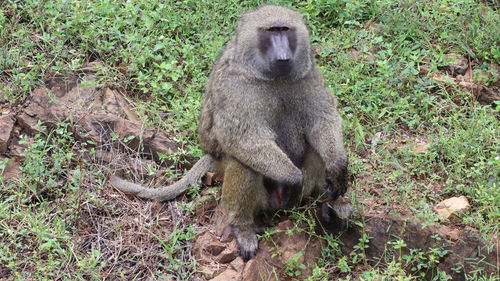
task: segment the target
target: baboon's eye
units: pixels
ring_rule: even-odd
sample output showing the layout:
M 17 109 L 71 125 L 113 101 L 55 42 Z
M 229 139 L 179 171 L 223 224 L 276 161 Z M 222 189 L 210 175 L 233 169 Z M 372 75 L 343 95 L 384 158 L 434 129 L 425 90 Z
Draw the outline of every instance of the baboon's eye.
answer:
M 282 32 L 287 31 L 290 29 L 286 26 L 273 26 L 275 27 L 271 27 L 267 29 L 267 31 L 274 32 Z

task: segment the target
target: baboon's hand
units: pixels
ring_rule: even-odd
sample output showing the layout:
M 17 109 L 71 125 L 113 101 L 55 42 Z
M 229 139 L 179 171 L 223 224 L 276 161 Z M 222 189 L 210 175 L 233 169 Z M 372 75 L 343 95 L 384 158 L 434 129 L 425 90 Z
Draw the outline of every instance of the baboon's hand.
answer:
M 347 229 L 349 220 L 352 212 L 352 205 L 346 200 L 342 196 L 338 200 L 331 202 L 325 202 L 320 206 L 321 214 L 320 219 L 323 226 L 327 233 L 336 234 L 343 230 Z
M 301 170 L 297 168 L 296 169 L 292 174 L 290 174 L 285 183 L 294 186 L 301 186 L 303 182 L 303 174 Z
M 330 195 L 330 199 L 335 200 L 340 196 L 343 196 L 347 190 L 348 186 L 348 174 L 347 170 L 348 164 L 348 157 L 338 157 L 329 165 L 327 166 L 326 173 L 326 189 L 328 190 Z

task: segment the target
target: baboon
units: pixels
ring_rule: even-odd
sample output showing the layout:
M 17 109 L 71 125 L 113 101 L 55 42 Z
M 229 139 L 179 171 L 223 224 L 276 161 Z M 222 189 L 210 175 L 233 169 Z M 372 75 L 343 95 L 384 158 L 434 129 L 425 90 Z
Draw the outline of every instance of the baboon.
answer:
M 348 186 L 347 177 L 348 160 L 343 145 L 342 121 L 336 109 L 336 101 L 330 90 L 326 87 L 314 60 L 310 44 L 309 32 L 300 14 L 290 9 L 272 5 L 266 5 L 243 14 L 235 36 L 227 43 L 224 50 L 211 71 L 203 98 L 198 130 L 199 144 L 207 154 L 176 184 L 158 189 L 148 189 L 112 176 L 111 183 L 120 190 L 146 198 L 158 200 L 169 200 L 186 190 L 189 185 L 197 184 L 207 170 L 213 170 L 223 175 L 222 203 L 227 211 L 229 221 L 240 247 L 240 253 L 246 261 L 255 255 L 258 245 L 253 218 L 262 210 L 283 208 L 299 202 L 313 193 L 326 194 L 332 201 L 345 194 Z M 322 205 L 320 214 L 327 223 L 343 224 L 350 213 L 350 208 L 338 208 Z

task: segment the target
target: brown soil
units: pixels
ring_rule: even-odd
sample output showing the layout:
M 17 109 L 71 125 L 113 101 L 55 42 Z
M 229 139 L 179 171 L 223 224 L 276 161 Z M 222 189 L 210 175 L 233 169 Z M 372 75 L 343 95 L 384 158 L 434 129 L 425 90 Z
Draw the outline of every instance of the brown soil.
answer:
M 238 247 L 224 219 L 224 212 L 219 206 L 213 194 L 206 194 L 197 199 L 195 213 L 191 214 L 179 206 L 180 200 L 167 203 L 150 202 L 128 197 L 115 190 L 108 184 L 102 189 L 88 187 L 109 204 L 97 207 L 85 202 L 80 209 L 80 216 L 74 241 L 84 249 L 98 249 L 109 263 L 102 278 L 115 279 L 125 275 L 126 279 L 145 280 L 154 272 L 163 271 L 177 274 L 178 278 L 190 275 L 167 267 L 172 256 L 157 256 L 166 251 L 163 244 L 155 237 L 171 237 L 174 226 L 181 229 L 191 225 L 199 230 L 190 247 L 174 249 L 171 253 L 178 260 L 190 261 L 196 257 L 199 272 L 189 277 L 196 280 L 261 280 L 292 280 L 290 260 L 296 256 L 297 263 L 306 265 L 295 279 L 302 279 L 311 275 L 312 268 L 326 245 L 320 236 L 304 232 L 285 217 L 273 218 L 270 239 L 260 239 L 258 256 L 246 263 L 238 255 Z M 171 137 L 152 129 L 144 129 L 140 119 L 119 90 L 109 88 L 85 87 L 76 75 L 65 77 L 52 76 L 22 104 L 11 105 L 4 101 L 0 105 L 0 157 L 13 159 L 3 172 L 3 179 L 10 180 L 17 178 L 26 145 L 18 143 L 22 134 L 32 135 L 38 130 L 36 125 L 39 120 L 50 127 L 72 116 L 75 125 L 71 128 L 79 140 L 90 140 L 99 145 L 99 151 L 90 159 L 115 171 L 130 170 L 136 181 L 147 179 L 164 184 L 166 180 L 156 154 L 177 150 L 177 145 Z M 367 213 L 356 215 L 364 218 L 365 230 L 353 225 L 339 237 L 343 243 L 342 252 L 347 255 L 355 250 L 363 231 L 370 237 L 366 254 L 368 261 L 373 264 L 390 261 L 390 257 L 408 253 L 395 250 L 390 242 L 400 238 L 408 245 L 405 249 L 420 249 L 441 248 L 449 251 L 440 260 L 439 267 L 453 276 L 453 280 L 464 280 L 463 271 L 470 271 L 472 264 L 480 264 L 493 273 L 499 265 L 498 252 L 499 245 L 488 245 L 481 241 L 477 231 L 468 227 L 434 226 L 422 228 L 419 222 L 406 216 L 397 217 L 389 215 L 386 210 L 375 206 Z M 429 74 L 428 67 L 422 66 L 421 75 L 429 75 L 430 79 L 442 82 L 449 88 L 471 91 L 482 104 L 492 104 L 500 99 L 500 81 L 486 87 L 473 79 L 472 71 L 475 65 L 465 58 L 459 57 L 437 73 Z M 157 175 L 146 177 L 148 165 L 154 165 L 160 171 Z M 345 275 L 333 263 L 329 269 L 333 276 L 341 277 Z M 417 152 L 426 151 L 425 139 L 413 148 Z M 133 136 L 132 141 L 125 143 L 113 140 L 112 132 L 121 140 Z M 210 185 L 217 181 L 209 174 L 205 184 Z M 451 270 L 463 263 L 462 274 Z M 88 83 L 95 79 L 90 71 L 85 77 Z M 367 178 L 362 179 L 368 187 L 373 179 Z M 377 187 L 373 186 L 373 193 L 377 195 Z M 135 257 L 140 257 L 141 263 L 137 263 Z M 100 66 L 95 63 L 89 69 Z M 500 70 L 496 64 L 493 69 Z

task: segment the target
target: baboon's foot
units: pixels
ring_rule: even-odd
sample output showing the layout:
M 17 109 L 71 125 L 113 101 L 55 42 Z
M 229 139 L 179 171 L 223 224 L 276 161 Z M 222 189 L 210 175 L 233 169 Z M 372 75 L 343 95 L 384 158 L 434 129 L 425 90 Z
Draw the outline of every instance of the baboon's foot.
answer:
M 232 225 L 232 229 L 235 236 L 239 245 L 240 250 L 240 254 L 246 262 L 247 261 L 255 256 L 258 248 L 258 242 L 256 234 L 253 226 L 251 225 L 240 226 Z

